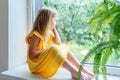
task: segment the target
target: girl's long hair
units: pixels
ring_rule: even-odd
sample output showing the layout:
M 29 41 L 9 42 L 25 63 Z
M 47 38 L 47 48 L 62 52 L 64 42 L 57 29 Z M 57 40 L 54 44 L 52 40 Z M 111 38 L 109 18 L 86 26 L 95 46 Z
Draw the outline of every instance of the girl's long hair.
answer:
M 46 33 L 49 26 L 49 22 L 51 18 L 55 17 L 57 15 L 56 11 L 52 10 L 54 9 L 48 8 L 41 8 L 38 12 L 38 13 L 34 22 L 33 25 L 32 31 L 36 30 L 37 31 L 44 37 L 46 36 Z

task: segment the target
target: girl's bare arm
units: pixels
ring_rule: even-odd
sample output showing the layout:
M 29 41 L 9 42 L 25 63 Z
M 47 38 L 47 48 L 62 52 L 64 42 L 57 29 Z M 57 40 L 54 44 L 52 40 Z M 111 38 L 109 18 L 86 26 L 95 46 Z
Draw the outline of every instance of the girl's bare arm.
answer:
M 55 36 L 53 39 L 54 42 L 59 45 L 60 43 L 61 45 L 61 39 L 59 34 L 57 30 L 56 29 L 55 27 L 53 30 L 53 32 Z
M 31 59 L 36 58 L 40 55 L 39 54 L 44 50 L 37 50 L 37 47 L 39 43 L 40 39 L 34 35 L 34 36 L 29 39 L 30 46 L 28 50 L 29 56 Z

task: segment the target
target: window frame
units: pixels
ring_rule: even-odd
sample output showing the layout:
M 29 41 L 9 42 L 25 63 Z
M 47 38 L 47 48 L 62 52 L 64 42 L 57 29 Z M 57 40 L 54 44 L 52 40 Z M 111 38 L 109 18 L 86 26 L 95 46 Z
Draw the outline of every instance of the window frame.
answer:
M 43 5 L 42 4 L 42 0 L 27 0 L 27 15 L 28 13 L 27 20 L 28 20 L 27 23 L 28 27 L 27 25 L 27 33 L 29 33 L 31 29 L 32 25 L 33 22 L 38 10 L 39 10 L 39 7 L 40 9 Z M 37 4 L 37 5 L 36 6 L 36 4 Z

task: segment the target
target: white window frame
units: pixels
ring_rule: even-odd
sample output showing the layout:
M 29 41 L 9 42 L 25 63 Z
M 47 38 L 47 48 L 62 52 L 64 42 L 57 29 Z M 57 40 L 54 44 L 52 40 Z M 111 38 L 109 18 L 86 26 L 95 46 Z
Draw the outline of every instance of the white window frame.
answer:
M 34 20 L 32 16 L 33 16 L 35 11 L 33 7 L 35 6 L 32 4 L 36 4 L 34 2 L 34 0 L 27 0 L 27 15 L 28 13 L 27 20 L 27 26 L 28 24 L 27 29 L 27 34 L 30 30 L 32 25 L 33 20 Z
M 28 23 L 27 30 L 28 34 L 29 33 L 31 29 L 32 25 L 33 22 L 37 12 L 39 9 L 40 8 L 42 7 L 42 0 L 27 0 L 27 11 L 28 17 L 27 15 L 28 20 L 27 25 Z M 36 6 L 36 4 L 41 4 L 38 6 Z

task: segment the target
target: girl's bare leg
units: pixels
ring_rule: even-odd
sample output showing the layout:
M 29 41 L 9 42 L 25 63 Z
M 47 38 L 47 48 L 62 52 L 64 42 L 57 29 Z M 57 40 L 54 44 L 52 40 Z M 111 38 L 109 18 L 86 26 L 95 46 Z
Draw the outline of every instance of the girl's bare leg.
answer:
M 69 50 L 67 59 L 78 69 L 80 68 L 80 63 L 77 59 L 72 53 L 72 51 L 71 53 Z
M 69 61 L 70 62 L 79 70 L 81 64 L 80 63 L 77 59 L 72 53 L 72 52 L 69 51 L 68 53 L 68 57 L 67 58 Z M 88 71 L 83 68 L 81 71 L 82 72 L 86 74 L 91 77 L 95 76 L 93 74 L 93 73 Z
M 63 67 L 70 71 L 72 75 L 72 79 L 76 79 L 77 78 L 77 74 L 78 70 L 77 68 L 72 65 L 74 64 L 72 64 L 67 60 L 66 60 L 63 65 Z

